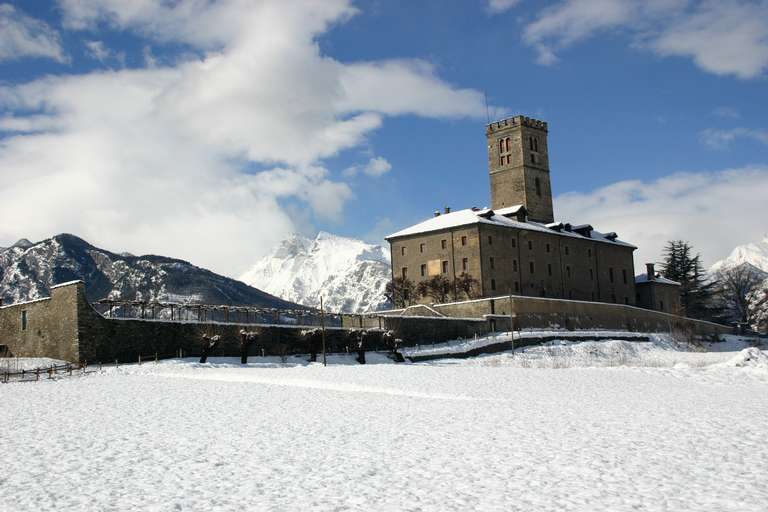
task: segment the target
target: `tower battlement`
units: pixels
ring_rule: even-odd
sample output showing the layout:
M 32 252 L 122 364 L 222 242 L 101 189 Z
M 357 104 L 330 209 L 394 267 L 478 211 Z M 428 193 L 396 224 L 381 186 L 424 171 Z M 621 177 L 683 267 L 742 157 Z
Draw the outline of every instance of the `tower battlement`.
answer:
M 547 122 L 521 115 L 518 115 L 495 121 L 487 125 L 486 129 L 487 135 L 497 131 L 517 126 L 523 126 L 540 130 L 547 132 L 548 128 Z

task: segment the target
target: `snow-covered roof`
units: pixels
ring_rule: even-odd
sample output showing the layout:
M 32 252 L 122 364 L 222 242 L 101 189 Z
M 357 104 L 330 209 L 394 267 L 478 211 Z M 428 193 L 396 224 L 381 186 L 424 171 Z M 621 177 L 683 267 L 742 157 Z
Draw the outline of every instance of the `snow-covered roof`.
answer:
M 402 237 L 426 233 L 476 224 L 486 224 L 531 231 L 545 232 L 549 234 L 581 239 L 585 239 L 633 248 L 637 247 L 621 240 L 608 238 L 603 233 L 596 231 L 591 231 L 591 236 L 585 236 L 574 231 L 554 229 L 555 227 L 569 224 L 555 223 L 548 225 L 532 221 L 521 222 L 514 216 L 523 206 L 517 205 L 497 210 L 472 208 L 461 210 L 432 217 L 424 221 L 389 235 L 384 239 L 389 240 Z
M 661 284 L 666 284 L 671 285 L 680 286 L 680 283 L 666 278 L 658 274 L 650 282 L 655 282 Z M 636 284 L 649 282 L 648 278 L 647 274 L 640 274 L 635 277 Z

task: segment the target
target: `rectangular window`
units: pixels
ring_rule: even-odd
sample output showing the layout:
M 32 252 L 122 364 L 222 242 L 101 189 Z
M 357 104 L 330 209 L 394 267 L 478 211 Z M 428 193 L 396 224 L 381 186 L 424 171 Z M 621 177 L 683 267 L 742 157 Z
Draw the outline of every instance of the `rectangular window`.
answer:
M 549 243 L 547 243 L 546 246 L 546 252 L 549 253 L 551 252 L 551 247 Z
M 612 284 L 614 281 L 614 270 L 611 266 L 609 269 L 609 280 Z
M 529 240 L 528 243 L 528 247 L 530 251 L 531 249 L 532 251 L 533 247 L 532 241 Z
M 548 269 L 548 275 L 551 277 L 553 274 L 552 268 L 552 264 L 550 263 L 547 265 Z
M 448 261 L 442 261 L 442 272 L 443 274 L 447 274 L 448 272 Z
M 408 271 L 407 267 L 402 267 L 401 271 L 403 280 L 404 279 L 407 279 L 407 271 Z
M 465 246 L 467 242 L 467 238 L 466 236 L 462 236 L 461 239 L 461 245 L 464 246 Z
M 569 246 L 565 246 L 565 254 L 566 256 L 569 255 Z
M 589 272 L 590 280 L 594 280 L 594 273 L 593 269 L 589 269 Z
M 463 258 L 462 261 L 462 269 L 465 273 L 467 271 L 468 265 L 468 258 Z
M 664 305 L 663 301 L 660 301 L 660 310 L 663 311 L 664 311 Z
M 534 262 L 532 260 L 530 263 L 529 261 L 529 265 L 530 273 L 533 274 L 534 274 L 535 270 Z
M 488 244 L 491 245 L 492 245 L 493 241 L 492 236 L 489 235 L 488 238 Z
M 426 276 L 427 265 L 425 264 L 421 264 L 420 269 L 420 274 L 422 277 Z
M 530 156 L 531 163 L 534 164 L 536 163 L 535 156 L 535 155 L 531 153 Z
M 494 257 L 490 257 L 489 261 L 491 270 L 492 269 L 495 269 L 495 262 Z
M 402 247 L 401 248 L 401 255 L 404 256 L 406 255 L 406 247 L 404 246 Z
M 623 284 L 627 284 L 627 271 L 626 269 L 622 269 L 622 272 Z
M 491 290 L 496 290 L 496 284 L 495 279 L 491 279 Z
M 571 270 L 570 266 L 566 266 L 566 275 L 569 279 L 571 276 Z
M 27 329 L 27 311 L 22 309 L 21 314 L 21 330 L 23 331 Z
M 517 244 L 516 243 L 516 239 L 512 239 L 512 247 L 515 248 L 516 248 Z
M 514 260 L 513 261 L 513 271 L 516 272 L 518 271 L 518 263 L 516 259 Z
M 443 239 L 442 241 L 441 239 L 441 247 L 442 249 L 446 249 L 447 247 L 447 240 Z
M 514 291 L 517 292 L 519 291 L 519 282 L 515 281 L 514 284 Z
M 588 257 L 591 258 L 592 256 L 592 252 L 591 248 L 589 249 L 588 250 Z
M 420 253 L 424 253 L 425 249 L 425 243 L 420 243 L 419 249 L 420 247 Z
M 624 299 L 624 303 L 625 305 L 629 305 L 629 301 L 628 297 L 625 297 Z

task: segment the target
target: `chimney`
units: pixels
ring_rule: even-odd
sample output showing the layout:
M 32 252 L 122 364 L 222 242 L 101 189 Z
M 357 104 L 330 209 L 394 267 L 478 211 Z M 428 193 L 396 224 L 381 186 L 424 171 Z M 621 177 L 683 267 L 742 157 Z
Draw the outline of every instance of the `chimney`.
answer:
M 434 213 L 434 217 L 437 217 L 441 215 L 439 210 L 435 210 Z
M 451 213 L 451 208 L 448 206 L 447 205 L 444 209 L 444 213 L 447 214 Z
M 647 273 L 647 277 L 648 281 L 652 281 L 655 280 L 655 267 L 654 263 L 646 263 Z

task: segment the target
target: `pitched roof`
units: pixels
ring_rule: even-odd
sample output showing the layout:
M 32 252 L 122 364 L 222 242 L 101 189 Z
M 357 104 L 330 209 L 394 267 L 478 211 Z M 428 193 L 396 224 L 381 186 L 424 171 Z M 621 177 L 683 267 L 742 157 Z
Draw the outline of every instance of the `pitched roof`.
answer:
M 517 205 L 497 210 L 473 208 L 461 210 L 435 216 L 424 221 L 389 235 L 385 239 L 389 241 L 396 238 L 438 231 L 453 228 L 477 224 L 487 224 L 530 231 L 545 232 L 550 234 L 574 238 L 590 240 L 628 247 L 635 249 L 636 247 L 617 238 L 612 240 L 606 237 L 603 233 L 596 231 L 591 231 L 591 236 L 585 236 L 574 231 L 559 231 L 552 228 L 563 224 L 557 223 L 547 225 L 531 221 L 521 222 L 514 216 L 523 206 Z

